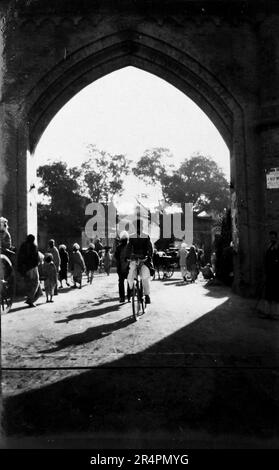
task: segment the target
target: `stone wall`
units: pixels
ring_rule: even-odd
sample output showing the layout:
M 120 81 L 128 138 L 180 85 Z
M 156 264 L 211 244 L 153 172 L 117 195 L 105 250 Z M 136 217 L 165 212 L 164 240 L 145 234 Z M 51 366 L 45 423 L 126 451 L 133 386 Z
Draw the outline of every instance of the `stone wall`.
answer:
M 0 45 L 1 49 L 1 134 L 3 214 L 9 218 L 15 245 L 19 244 L 27 233 L 36 231 L 36 208 L 33 184 L 36 164 L 33 154 L 40 137 L 55 113 L 76 93 L 94 80 L 122 67 L 133 65 L 155 74 L 171 83 L 191 98 L 204 110 L 223 136 L 231 152 L 231 185 L 236 207 L 235 216 L 239 245 L 236 263 L 236 290 L 246 295 L 254 294 L 262 280 L 262 263 L 266 234 L 269 229 L 278 229 L 279 202 L 277 190 L 267 190 L 265 184 L 265 170 L 278 164 L 279 87 L 278 72 L 278 31 L 279 13 L 277 5 L 259 2 L 166 0 L 156 1 L 65 1 L 22 0 L 21 2 L 9 1 L 1 3 L 2 24 Z M 3 192 L 5 176 L 8 180 Z

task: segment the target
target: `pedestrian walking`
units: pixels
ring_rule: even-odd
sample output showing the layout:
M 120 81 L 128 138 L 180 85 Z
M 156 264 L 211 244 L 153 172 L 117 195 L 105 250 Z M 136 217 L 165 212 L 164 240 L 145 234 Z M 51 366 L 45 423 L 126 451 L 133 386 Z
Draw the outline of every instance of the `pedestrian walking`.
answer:
M 200 247 L 197 251 L 197 259 L 198 269 L 200 270 L 206 266 L 205 255 L 204 250 L 201 248 Z
M 129 262 L 127 259 L 129 239 L 129 233 L 123 230 L 120 234 L 118 243 L 116 248 L 114 256 L 116 261 L 116 265 L 118 277 L 118 281 L 119 299 L 120 303 L 125 302 L 125 280 L 127 279 L 129 271 Z M 131 294 L 131 290 L 127 281 L 127 299 L 130 303 Z
M 112 257 L 109 246 L 105 248 L 105 253 L 103 259 L 104 269 L 107 275 L 109 276 L 112 262 Z
M 90 243 L 88 248 L 84 255 L 84 259 L 86 268 L 87 278 L 88 283 L 92 284 L 92 283 L 94 276 L 94 272 L 98 270 L 100 260 L 98 254 L 95 250 L 95 247 L 93 243 Z
M 5 255 L 7 256 L 6 250 L 7 251 L 11 250 L 12 246 L 11 241 L 11 236 L 8 229 L 8 219 L 4 218 L 5 217 L 0 217 L 0 252 Z
M 58 249 L 57 248 L 55 245 L 55 241 L 52 239 L 50 239 L 48 244 L 48 248 L 47 252 L 53 255 L 53 261 L 57 271 L 58 274 L 60 270 L 61 261 Z M 58 281 L 54 291 L 54 295 L 58 295 Z
M 16 260 L 15 247 L 12 246 L 12 241 L 11 236 L 9 230 L 8 221 L 9 220 L 3 217 L 0 217 L 0 253 L 5 256 L 8 257 L 12 264 L 12 265 L 16 265 Z
M 42 294 L 42 291 L 40 286 L 39 277 L 38 267 L 40 259 L 39 258 L 38 248 L 35 242 L 35 238 L 33 234 L 29 234 L 26 239 L 21 245 L 18 252 L 17 264 L 17 268 L 19 272 L 23 277 L 25 282 L 26 296 L 26 302 L 30 307 L 34 307 L 37 300 Z
M 187 251 L 187 247 L 186 243 L 181 243 L 181 246 L 179 252 L 179 262 L 182 278 L 186 283 L 187 280 L 187 265 L 186 261 L 188 252 Z
M 62 244 L 59 247 L 59 251 L 60 261 L 61 261 L 59 274 L 60 288 L 63 288 L 63 280 L 65 280 L 66 281 L 66 285 L 69 286 L 68 279 L 68 269 L 69 259 L 69 255 L 67 251 L 66 245 Z
M 44 284 L 46 296 L 46 302 L 53 302 L 53 297 L 55 289 L 57 285 L 57 271 L 53 261 L 53 257 L 52 254 L 48 253 L 45 256 L 43 268 Z
M 195 281 L 197 278 L 198 274 L 197 259 L 197 255 L 196 250 L 194 245 L 193 244 L 190 248 L 186 259 L 187 269 L 190 273 L 191 277 L 191 282 L 195 282 Z
M 103 249 L 103 245 L 100 238 L 96 237 L 94 240 L 95 251 L 97 252 L 100 257 L 100 251 L 101 253 Z
M 74 243 L 73 248 L 73 250 L 71 260 L 71 270 L 72 272 L 74 285 L 71 287 L 76 288 L 77 286 L 77 282 L 79 285 L 80 290 L 82 286 L 82 275 L 86 268 L 85 265 L 84 260 L 80 252 L 80 247 L 78 243 Z

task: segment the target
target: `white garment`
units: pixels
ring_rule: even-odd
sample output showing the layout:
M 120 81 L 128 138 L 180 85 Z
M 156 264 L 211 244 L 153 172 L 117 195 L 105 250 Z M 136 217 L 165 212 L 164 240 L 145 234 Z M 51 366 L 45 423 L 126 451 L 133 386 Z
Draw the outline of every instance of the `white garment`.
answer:
M 186 265 L 182 265 L 180 266 L 181 270 L 182 277 L 184 280 L 184 276 L 185 278 L 187 274 L 187 270 Z
M 142 280 L 143 290 L 143 294 L 146 295 L 150 295 L 150 272 L 149 268 L 145 265 L 143 264 L 141 267 L 140 271 L 140 275 Z M 128 278 L 127 278 L 130 289 L 132 289 L 136 273 L 136 261 L 132 261 L 131 260 L 129 269 Z

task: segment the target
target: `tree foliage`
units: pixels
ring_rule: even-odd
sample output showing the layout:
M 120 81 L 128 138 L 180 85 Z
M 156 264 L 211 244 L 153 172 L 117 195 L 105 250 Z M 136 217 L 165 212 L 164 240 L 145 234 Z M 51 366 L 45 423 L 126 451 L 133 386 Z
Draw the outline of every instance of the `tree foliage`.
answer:
M 58 236 L 63 235 L 67 238 L 70 234 L 74 236 L 80 234 L 80 231 L 84 224 L 84 209 L 89 200 L 81 195 L 79 191 L 78 179 L 81 173 L 78 168 L 68 168 L 66 163 L 59 161 L 44 165 L 39 167 L 37 173 L 41 180 L 41 185 L 38 192 L 49 198 L 49 203 L 42 203 L 38 204 L 38 217 L 39 223 L 46 224 L 49 232 Z
M 79 167 L 68 167 L 65 162 L 58 161 L 38 167 L 37 174 L 41 181 L 39 192 L 49 201 L 38 204 L 38 216 L 39 224 L 47 225 L 49 233 L 56 237 L 65 236 L 79 236 L 85 223 L 85 207 L 90 201 L 99 202 L 109 202 L 115 194 L 122 194 L 124 183 L 124 178 L 130 171 L 129 167 L 130 163 L 124 155 L 112 155 L 107 152 L 99 150 L 92 144 L 88 145 L 89 159 Z
M 193 203 L 194 210 L 198 212 L 205 210 L 211 212 L 219 213 L 229 206 L 230 194 L 229 185 L 222 171 L 212 158 L 201 155 L 196 155 L 184 160 L 178 169 L 174 170 L 172 166 L 167 166 L 163 161 L 163 156 L 171 153 L 166 149 L 157 148 L 146 151 L 139 161 L 134 171 L 135 175 L 142 179 L 148 184 L 155 184 L 156 182 L 161 185 L 162 193 L 165 200 L 169 203 Z
M 171 152 L 167 148 L 158 147 L 154 148 L 145 150 L 144 154 L 138 162 L 136 166 L 133 170 L 134 175 L 146 182 L 148 184 L 155 184 L 162 183 L 163 178 L 168 175 L 171 170 L 172 170 L 173 166 L 169 160 L 172 156 Z
M 93 202 L 109 202 L 115 194 L 119 195 L 123 192 L 124 178 L 130 171 L 130 162 L 124 155 L 120 154 L 112 155 L 105 151 L 97 149 L 95 145 L 90 144 L 88 147 L 89 159 L 81 165 L 80 183 L 83 188 L 85 194 L 89 196 Z
M 38 192 L 51 198 L 52 203 L 54 202 L 58 202 L 64 199 L 64 193 L 79 193 L 79 186 L 77 180 L 80 176 L 81 172 L 77 167 L 72 168 L 68 168 L 67 164 L 61 161 L 57 161 L 50 164 L 46 164 L 39 167 L 37 171 L 37 176 L 41 177 L 41 184 Z
M 196 211 L 200 211 L 204 210 L 208 211 L 221 212 L 229 205 L 230 196 L 229 185 L 222 171 L 213 159 L 201 155 L 197 155 L 185 160 L 181 165 L 176 174 L 179 178 L 179 196 L 184 193 L 184 202 L 193 202 Z M 172 193 L 169 192 L 169 197 L 173 197 Z M 183 202 L 182 199 L 176 202 Z

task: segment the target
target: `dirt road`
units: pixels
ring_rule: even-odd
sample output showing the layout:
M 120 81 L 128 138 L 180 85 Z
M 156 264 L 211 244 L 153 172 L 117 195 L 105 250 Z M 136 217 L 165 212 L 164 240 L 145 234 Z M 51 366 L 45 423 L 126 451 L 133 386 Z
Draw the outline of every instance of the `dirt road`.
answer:
M 2 390 L 5 397 L 4 416 L 4 430 L 7 436 L 39 436 L 53 434 L 65 435 L 69 433 L 93 433 L 94 439 L 111 435 L 115 438 L 136 436 L 136 444 L 146 440 L 147 435 L 162 436 L 167 442 L 172 435 L 173 443 L 190 440 L 193 446 L 220 441 L 220 447 L 229 441 L 240 448 L 243 441 L 252 440 L 252 445 L 269 445 L 278 433 L 279 411 L 278 400 L 279 322 L 259 318 L 255 311 L 255 301 L 240 298 L 221 286 L 208 286 L 200 279 L 196 284 L 184 285 L 178 272 L 168 281 L 152 281 L 152 304 L 136 324 L 131 317 L 131 304 L 118 304 L 117 275 L 97 275 L 92 284 L 79 289 L 61 289 L 53 304 L 46 304 L 43 297 L 36 308 L 30 309 L 20 300 L 10 313 L 2 316 Z

